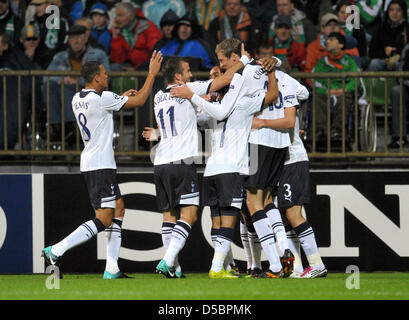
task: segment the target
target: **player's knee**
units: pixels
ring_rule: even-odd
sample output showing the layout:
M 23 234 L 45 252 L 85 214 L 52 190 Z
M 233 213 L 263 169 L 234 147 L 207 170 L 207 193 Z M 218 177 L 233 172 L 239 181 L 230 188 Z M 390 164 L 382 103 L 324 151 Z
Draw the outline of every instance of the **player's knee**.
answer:
M 115 217 L 123 218 L 125 214 L 125 209 L 122 205 L 122 207 L 118 208 L 115 209 Z

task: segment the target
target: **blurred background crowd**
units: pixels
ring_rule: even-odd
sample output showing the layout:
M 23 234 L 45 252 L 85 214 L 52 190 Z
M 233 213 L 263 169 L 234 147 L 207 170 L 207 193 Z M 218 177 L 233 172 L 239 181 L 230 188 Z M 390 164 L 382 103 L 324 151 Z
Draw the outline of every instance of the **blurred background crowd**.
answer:
M 0 70 L 43 70 L 78 71 L 83 63 L 90 60 L 98 60 L 110 71 L 147 70 L 149 59 L 153 50 L 160 50 L 164 56 L 179 56 L 188 57 L 193 72 L 209 70 L 218 63 L 214 51 L 216 44 L 225 39 L 235 37 L 243 41 L 247 49 L 255 58 L 273 54 L 286 62 L 291 72 L 397 71 L 409 69 L 407 53 L 408 33 L 408 10 L 409 0 L 145 0 L 112 1 L 108 0 L 30 0 L 0 0 Z M 30 108 L 33 87 L 37 91 L 35 105 L 43 106 L 48 98 L 50 106 L 50 123 L 58 136 L 62 111 L 68 127 L 74 124 L 73 114 L 70 107 L 61 109 L 62 91 L 66 106 L 70 106 L 71 99 L 76 90 L 76 78 L 67 76 L 49 78 L 49 89 L 45 93 L 44 79 L 22 78 L 20 98 L 12 92 L 18 87 L 16 78 L 8 77 L 1 85 L 7 84 L 7 98 L 3 97 L 4 87 L 0 87 L 1 97 L 0 105 L 16 106 L 18 98 Z M 326 82 L 316 79 L 317 94 L 326 95 L 329 90 L 334 97 L 344 95 L 346 99 L 352 99 L 353 85 L 343 87 L 336 81 L 331 81 L 331 88 L 326 88 Z M 7 142 L 8 148 L 13 149 L 17 140 L 16 120 L 13 116 L 13 110 L 8 110 Z M 393 118 L 390 147 L 399 147 L 400 113 Z M 392 108 L 399 110 L 401 90 L 398 85 L 391 89 Z M 3 113 L 0 109 L 0 148 L 4 148 L 3 129 Z M 408 94 L 404 85 L 403 99 L 405 119 Z M 404 121 L 403 143 L 408 144 L 406 137 L 406 121 Z M 358 20 L 355 12 L 347 9 L 354 4 L 358 10 Z M 346 22 L 350 22 L 356 27 L 351 29 Z M 334 136 L 340 133 L 333 131 Z

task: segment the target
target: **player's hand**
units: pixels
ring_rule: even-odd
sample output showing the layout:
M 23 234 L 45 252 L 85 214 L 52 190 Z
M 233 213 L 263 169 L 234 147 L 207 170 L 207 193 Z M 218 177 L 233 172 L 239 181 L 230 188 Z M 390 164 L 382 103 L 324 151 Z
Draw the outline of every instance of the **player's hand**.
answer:
M 241 56 L 245 55 L 251 60 L 252 58 L 250 54 L 245 49 L 244 43 L 242 43 L 241 46 Z
M 203 95 L 200 97 L 209 102 L 213 101 L 212 100 L 212 97 L 209 93 L 208 95 Z
M 131 90 L 128 90 L 121 95 L 123 96 L 135 96 L 137 94 L 137 90 L 133 89 L 129 89 Z
M 163 59 L 162 54 L 160 51 L 157 51 L 155 50 L 152 55 L 149 66 L 149 73 L 155 76 L 159 73 Z
M 263 120 L 256 117 L 254 117 L 252 122 L 252 126 L 251 129 L 255 130 L 259 129 L 263 127 Z
M 177 83 L 181 86 L 173 87 L 170 92 L 172 97 L 178 97 L 188 99 L 190 100 L 193 96 L 194 93 L 189 89 L 185 83 L 181 82 Z
M 142 133 L 143 138 L 147 141 L 158 141 L 160 136 L 157 131 L 157 129 L 150 127 L 144 127 L 144 131 Z
M 270 57 L 265 57 L 260 59 L 259 58 L 258 63 L 269 73 L 273 71 L 276 64 L 277 64 L 278 60 L 274 58 Z

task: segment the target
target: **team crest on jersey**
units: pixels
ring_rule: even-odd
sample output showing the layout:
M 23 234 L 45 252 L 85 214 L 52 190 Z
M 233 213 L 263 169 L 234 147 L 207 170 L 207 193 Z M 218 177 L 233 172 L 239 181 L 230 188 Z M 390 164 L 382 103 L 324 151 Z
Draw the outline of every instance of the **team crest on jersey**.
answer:
M 113 97 L 118 100 L 124 99 L 123 98 L 123 97 L 118 95 L 114 93 L 113 92 Z

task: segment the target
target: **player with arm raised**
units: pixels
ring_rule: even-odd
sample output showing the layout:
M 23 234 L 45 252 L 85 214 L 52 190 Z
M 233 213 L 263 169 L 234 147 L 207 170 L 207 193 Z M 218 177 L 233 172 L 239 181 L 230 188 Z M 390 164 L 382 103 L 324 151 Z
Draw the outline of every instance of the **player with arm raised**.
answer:
M 228 91 L 220 102 L 211 103 L 196 94 L 185 85 L 178 87 L 172 88 L 171 93 L 175 96 L 191 100 L 194 105 L 202 110 L 216 120 L 217 124 L 212 136 L 212 151 L 206 165 L 204 176 L 204 206 L 210 206 L 212 212 L 217 212 L 221 218 L 220 228 L 215 241 L 215 250 L 209 277 L 215 279 L 238 278 L 238 275 L 225 271 L 224 263 L 233 239 L 233 230 L 237 216 L 239 215 L 243 200 L 243 188 L 244 176 L 249 175 L 248 142 L 253 115 L 272 102 L 278 97 L 278 89 L 274 74 L 270 75 L 269 91 L 265 92 L 263 88 L 250 95 L 243 96 L 232 105 L 231 101 L 239 95 L 237 91 L 242 90 L 244 78 L 240 70 L 234 76 Z M 241 43 L 231 52 L 231 58 L 223 62 L 223 67 L 229 68 L 239 60 Z
M 198 155 L 198 142 L 196 109 L 192 105 L 190 101 L 185 99 L 172 97 L 169 92 L 181 82 L 188 81 L 192 76 L 190 70 L 189 63 L 179 57 L 172 57 L 164 65 L 163 72 L 167 86 L 164 91 L 160 90 L 154 97 L 154 108 L 156 119 L 159 126 L 161 139 L 156 150 L 154 165 L 154 173 L 158 210 L 163 212 L 163 226 L 162 231 L 164 244 L 166 252 L 163 258 L 156 267 L 156 271 L 168 277 L 182 277 L 181 272 L 176 270 L 177 262 L 176 257 L 183 247 L 194 223 L 197 219 L 197 208 L 199 204 L 199 187 L 195 164 L 192 159 Z M 244 66 L 240 62 L 222 76 L 214 80 L 189 82 L 185 85 L 202 96 L 211 91 L 215 91 L 229 84 L 236 70 Z M 177 221 L 178 210 L 181 215 Z
M 283 272 L 281 262 L 276 250 L 274 239 L 274 234 L 270 226 L 271 224 L 264 210 L 263 203 L 263 193 L 265 186 L 261 186 L 261 199 L 259 202 L 260 209 L 256 206 L 254 194 L 258 190 L 250 185 L 247 191 L 247 202 L 253 223 L 260 240 L 261 245 L 268 258 L 270 264 L 269 271 L 262 275 L 270 278 L 278 278 L 283 277 Z M 244 69 L 241 75 L 241 82 L 237 82 L 237 86 L 231 87 L 225 97 L 228 96 L 229 98 L 226 102 L 225 110 L 230 110 L 234 112 L 234 106 L 239 104 L 243 97 L 250 96 L 256 92 L 267 89 L 268 81 L 263 69 L 255 61 L 251 61 Z M 216 48 L 216 53 L 222 69 L 225 69 L 226 65 L 233 60 L 236 60 L 240 53 L 241 43 L 239 39 L 227 39 L 218 44 Z M 278 60 L 274 59 L 270 66 L 274 66 Z M 267 163 L 271 163 L 271 159 L 267 158 Z M 250 170 L 250 178 L 253 176 Z M 267 171 L 271 170 L 268 167 Z
M 47 247 L 42 250 L 42 254 L 49 264 L 55 265 L 60 257 L 68 250 L 87 241 L 101 231 L 106 230 L 108 239 L 107 246 L 107 258 L 106 267 L 103 279 L 113 279 L 127 277 L 120 271 L 117 263 L 121 241 L 121 227 L 125 212 L 124 202 L 117 183 L 116 174 L 116 165 L 112 143 L 113 139 L 113 112 L 117 112 L 124 108 L 133 108 L 143 106 L 151 90 L 156 76 L 160 70 L 162 59 L 161 53 L 154 51 L 150 60 L 149 73 L 143 86 L 140 91 L 132 90 L 127 91 L 121 96 L 109 91 L 105 91 L 108 86 L 108 75 L 103 65 L 95 61 L 86 62 L 81 69 L 81 75 L 85 81 L 85 88 L 74 95 L 72 102 L 72 108 L 78 124 L 84 144 L 84 148 L 81 154 L 80 169 L 88 188 L 89 197 L 95 212 L 95 218 L 82 224 L 65 238 L 56 244 Z

